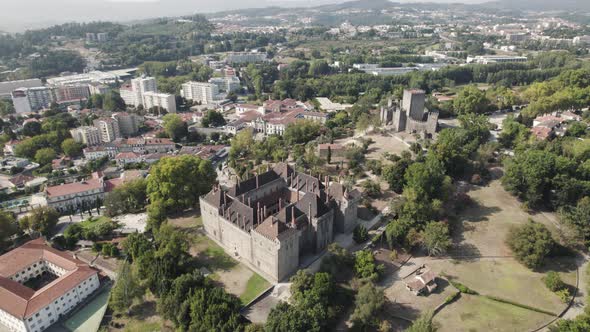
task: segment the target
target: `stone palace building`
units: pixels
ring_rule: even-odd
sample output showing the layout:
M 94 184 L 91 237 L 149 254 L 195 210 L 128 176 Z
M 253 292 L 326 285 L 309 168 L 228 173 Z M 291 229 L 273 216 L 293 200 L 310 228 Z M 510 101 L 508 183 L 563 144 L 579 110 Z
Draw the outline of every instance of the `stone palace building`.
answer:
M 223 247 L 226 252 L 232 256 L 244 260 L 261 275 L 274 282 L 280 282 L 298 270 L 301 256 L 321 253 L 332 241 L 336 232 L 349 232 L 357 225 L 357 208 L 361 195 L 357 190 L 348 191 L 341 183 L 329 182 L 327 177 L 323 179 L 296 171 L 284 163 L 279 163 L 274 168 L 240 183 L 226 190 L 217 187 L 199 199 L 204 227 L 208 236 Z

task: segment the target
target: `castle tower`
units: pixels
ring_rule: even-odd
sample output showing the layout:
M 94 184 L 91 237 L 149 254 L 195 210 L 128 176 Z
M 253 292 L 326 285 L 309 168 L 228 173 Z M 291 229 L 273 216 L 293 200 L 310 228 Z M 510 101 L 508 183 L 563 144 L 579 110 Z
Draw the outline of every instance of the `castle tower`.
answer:
M 416 89 L 410 90 L 404 90 L 403 95 L 402 108 L 404 112 L 406 112 L 408 118 L 415 120 L 422 121 L 424 116 L 425 95 L 425 91 Z

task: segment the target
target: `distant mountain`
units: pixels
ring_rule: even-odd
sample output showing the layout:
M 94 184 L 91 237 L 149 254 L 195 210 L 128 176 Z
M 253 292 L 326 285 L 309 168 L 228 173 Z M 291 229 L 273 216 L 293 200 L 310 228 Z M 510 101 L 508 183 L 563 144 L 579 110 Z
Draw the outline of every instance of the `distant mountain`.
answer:
M 498 1 L 493 1 L 482 4 L 482 6 L 500 9 L 510 9 L 526 11 L 556 11 L 579 12 L 579 11 L 590 12 L 590 1 L 586 0 L 509 0 L 496 0 Z

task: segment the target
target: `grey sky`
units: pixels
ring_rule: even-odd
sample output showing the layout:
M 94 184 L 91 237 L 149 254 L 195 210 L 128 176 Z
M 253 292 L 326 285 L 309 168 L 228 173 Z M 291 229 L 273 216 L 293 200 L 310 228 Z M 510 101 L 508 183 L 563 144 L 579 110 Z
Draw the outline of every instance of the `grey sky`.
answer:
M 289 6 L 305 6 L 344 2 L 343 0 L 0 0 L 0 31 L 17 31 L 29 28 L 36 28 L 69 21 L 82 21 L 101 20 L 124 21 L 142 18 L 181 15 L 212 12 L 233 9 L 263 7 L 274 5 Z M 482 0 L 454 0 L 454 2 L 463 2 L 467 3 L 482 2 Z M 452 0 L 433 0 L 437 2 L 449 2 Z M 397 2 L 408 2 L 408 0 L 397 0 Z

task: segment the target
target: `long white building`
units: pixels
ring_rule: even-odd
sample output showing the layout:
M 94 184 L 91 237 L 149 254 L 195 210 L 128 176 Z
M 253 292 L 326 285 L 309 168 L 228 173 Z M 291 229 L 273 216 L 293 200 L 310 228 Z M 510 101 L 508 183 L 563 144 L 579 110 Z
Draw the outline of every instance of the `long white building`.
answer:
M 21 332 L 40 332 L 48 328 L 62 316 L 68 313 L 97 289 L 100 284 L 97 271 L 69 254 L 56 250 L 45 244 L 44 239 L 40 238 L 29 242 L 5 254 L 0 257 L 0 324 L 10 331 Z M 36 278 L 40 288 L 34 289 L 24 285 L 25 283 Z M 46 284 L 39 280 L 40 276 L 46 280 Z
M 155 106 L 160 107 L 164 109 L 170 113 L 176 113 L 176 103 L 175 96 L 170 94 L 161 93 L 153 92 L 144 92 L 143 95 L 143 104 L 144 108 L 148 110 Z
M 79 143 L 82 143 L 88 146 L 92 146 L 101 144 L 102 142 L 101 136 L 99 128 L 91 126 L 83 126 L 70 130 L 71 135 L 74 140 Z
M 183 84 L 182 83 L 181 94 L 185 99 L 190 100 L 204 104 L 213 104 L 217 100 L 219 100 L 219 89 L 218 85 L 213 83 L 197 82 L 188 82 Z
M 157 85 L 155 77 L 140 77 L 131 80 L 130 84 L 123 86 L 120 90 L 120 95 L 127 105 L 138 107 L 140 105 L 144 105 L 144 97 L 143 97 L 146 92 L 157 92 Z

